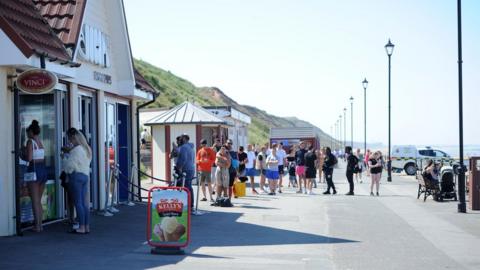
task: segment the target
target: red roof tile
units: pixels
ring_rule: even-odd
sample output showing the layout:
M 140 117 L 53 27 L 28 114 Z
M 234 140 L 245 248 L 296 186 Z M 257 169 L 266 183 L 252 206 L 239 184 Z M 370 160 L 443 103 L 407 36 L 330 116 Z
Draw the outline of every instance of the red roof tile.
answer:
M 76 46 L 81 27 L 81 25 L 86 4 L 86 0 L 33 0 L 40 13 L 48 22 L 58 36 L 67 47 L 72 47 Z
M 42 54 L 46 54 L 50 57 L 66 61 L 71 61 L 71 56 L 67 51 L 62 41 L 59 39 L 45 20 L 39 13 L 32 0 L 0 0 L 0 27 L 11 40 L 13 41 L 26 57 L 30 57 L 36 52 Z

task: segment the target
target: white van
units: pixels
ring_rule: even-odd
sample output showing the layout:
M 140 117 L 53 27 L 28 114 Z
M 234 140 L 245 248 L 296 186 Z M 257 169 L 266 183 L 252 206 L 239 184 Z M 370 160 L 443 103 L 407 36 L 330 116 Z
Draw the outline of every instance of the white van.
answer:
M 439 161 L 449 162 L 453 161 L 451 157 L 443 151 L 429 147 L 422 148 L 418 148 L 412 145 L 401 145 L 397 146 L 393 146 L 391 155 L 392 163 L 392 169 L 400 170 L 404 170 L 406 174 L 411 175 L 415 175 L 417 168 L 421 168 L 426 165 L 427 160 L 431 159 Z

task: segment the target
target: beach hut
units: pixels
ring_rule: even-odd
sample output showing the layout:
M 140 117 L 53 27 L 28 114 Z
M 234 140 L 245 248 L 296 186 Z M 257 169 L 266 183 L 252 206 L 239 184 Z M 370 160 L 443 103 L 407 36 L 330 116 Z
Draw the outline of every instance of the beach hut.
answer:
M 152 158 L 152 175 L 157 178 L 171 180 L 173 169 L 173 162 L 169 157 L 172 148 L 177 136 L 184 134 L 188 134 L 190 138 L 190 142 L 194 144 L 196 151 L 199 148 L 201 139 L 206 139 L 209 146 L 218 138 L 223 142 L 227 139 L 229 125 L 225 120 L 218 117 L 201 107 L 195 105 L 189 102 L 183 102 L 183 103 L 169 110 L 163 111 L 159 111 L 157 115 L 144 123 L 145 126 L 149 126 L 151 130 L 152 146 L 151 144 Z

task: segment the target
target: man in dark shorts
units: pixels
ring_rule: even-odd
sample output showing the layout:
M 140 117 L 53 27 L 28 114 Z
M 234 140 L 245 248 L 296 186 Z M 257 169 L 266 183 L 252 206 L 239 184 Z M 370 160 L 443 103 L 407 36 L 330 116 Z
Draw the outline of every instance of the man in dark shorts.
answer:
M 352 147 L 346 145 L 345 150 L 346 158 L 347 160 L 346 175 L 349 185 L 349 192 L 344 195 L 354 195 L 354 188 L 353 175 L 356 171 L 358 166 L 359 159 L 354 155 L 352 151 Z
M 307 181 L 306 191 L 308 187 L 308 194 L 310 195 L 314 195 L 313 190 L 312 192 L 314 182 L 316 178 L 316 173 L 317 169 L 316 167 L 317 161 L 317 157 L 315 153 L 314 148 L 313 146 L 310 146 L 308 151 L 305 155 L 305 177 Z
M 326 146 L 325 151 L 325 160 L 323 166 L 323 172 L 324 172 L 327 184 L 327 190 L 322 194 L 331 194 L 330 190 L 332 187 L 334 196 L 337 192 L 335 188 L 335 186 L 333 182 L 333 173 L 334 167 L 337 163 L 337 159 L 332 153 L 330 148 Z
M 237 152 L 233 149 L 233 142 L 230 138 L 227 141 L 227 150 L 230 156 L 231 160 L 231 162 L 229 170 L 229 196 L 230 200 L 233 194 L 233 188 L 235 179 L 237 176 L 237 172 L 238 160 L 238 156 Z

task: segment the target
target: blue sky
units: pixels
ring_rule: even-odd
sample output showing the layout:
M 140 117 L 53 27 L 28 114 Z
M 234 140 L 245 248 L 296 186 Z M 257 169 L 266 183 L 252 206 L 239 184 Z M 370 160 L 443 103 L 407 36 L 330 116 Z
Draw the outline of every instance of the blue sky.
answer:
M 361 83 L 365 76 L 370 83 L 367 92 L 367 141 L 387 143 L 388 117 L 387 75 L 388 59 L 383 47 L 390 38 L 396 46 L 392 57 L 392 144 L 458 144 L 458 94 L 456 0 L 339 0 L 335 1 L 313 0 L 194 0 L 175 1 L 155 0 L 124 0 L 134 58 L 140 58 L 189 80 L 198 86 L 216 86 L 241 104 L 252 105 L 279 116 L 295 116 L 313 123 L 328 133 L 345 106 L 350 110 L 349 96 L 354 96 L 354 141 L 363 141 L 363 89 Z M 480 0 L 463 0 L 463 30 L 465 143 L 480 144 L 480 112 Z M 349 110 L 346 124 L 350 125 Z M 346 138 L 350 138 L 349 126 Z

